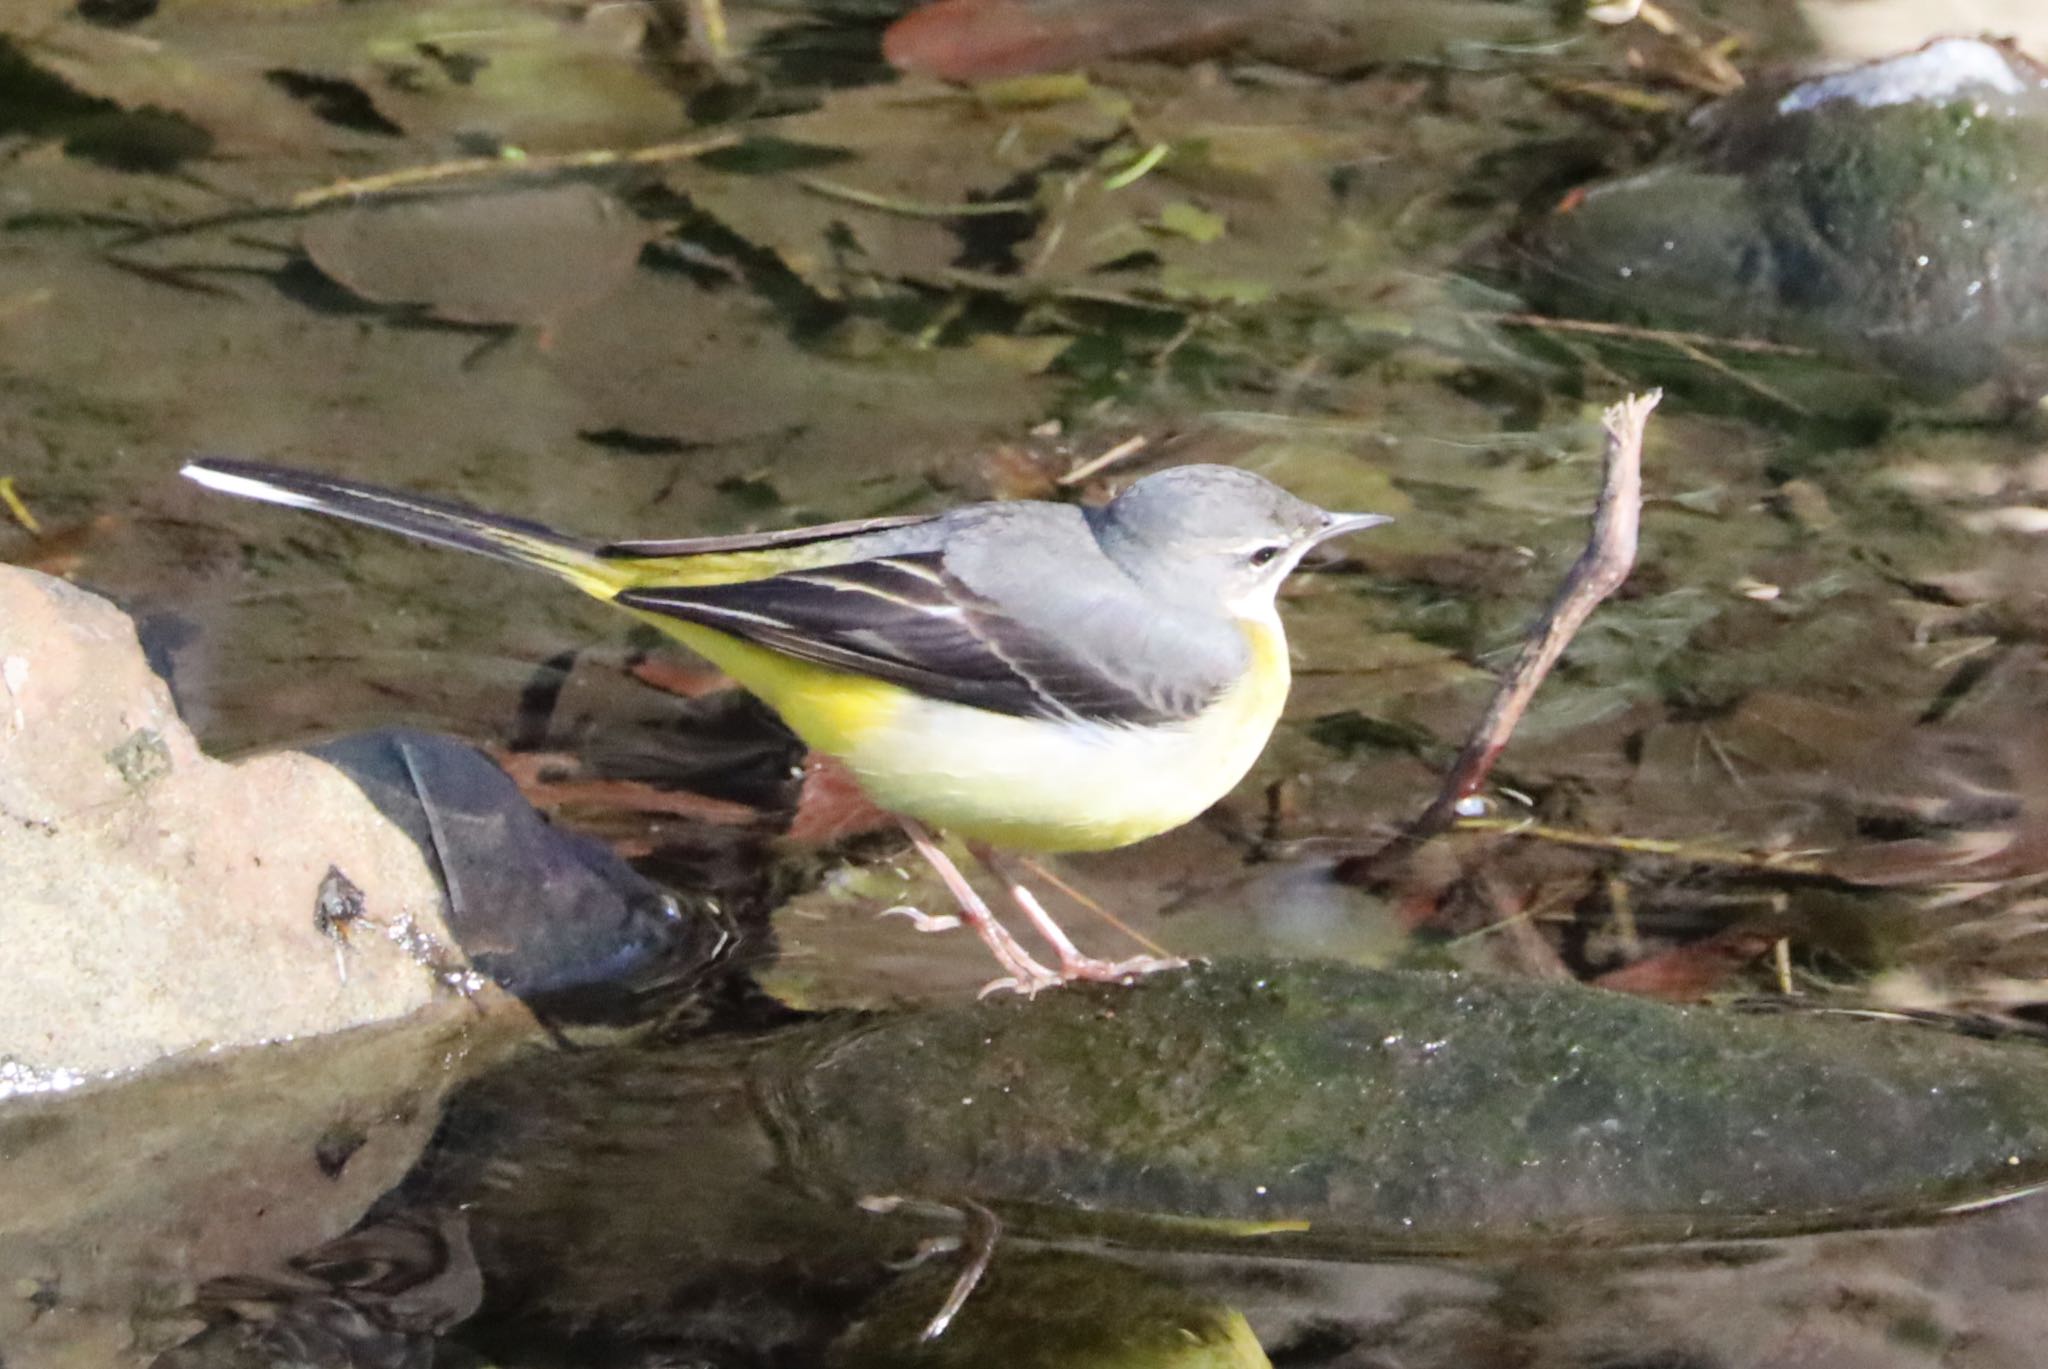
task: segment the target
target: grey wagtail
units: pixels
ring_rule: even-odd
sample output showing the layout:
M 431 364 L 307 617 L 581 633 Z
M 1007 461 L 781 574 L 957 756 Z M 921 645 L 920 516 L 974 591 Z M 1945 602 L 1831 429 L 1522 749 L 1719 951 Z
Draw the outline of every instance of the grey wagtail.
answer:
M 875 518 L 772 533 L 659 541 L 592 542 L 443 501 L 259 463 L 206 459 L 186 464 L 182 474 L 216 491 L 324 513 L 549 572 L 626 609 L 693 649 L 769 704 L 807 745 L 842 762 L 874 802 L 897 817 L 960 905 L 960 919 L 914 917 L 921 929 L 971 925 L 1006 971 L 991 987 L 1029 992 L 1071 980 L 1121 981 L 1180 962 L 1150 957 L 1111 962 L 1082 955 L 995 849 L 1059 852 L 1116 848 L 1187 823 L 1233 788 L 1263 749 L 1289 692 L 1290 662 L 1274 599 L 1279 585 L 1316 543 L 1388 521 L 1379 515 L 1332 515 L 1239 468 L 1193 464 L 1142 477 L 1101 508 L 1033 501 L 979 503 L 928 516 Z M 1059 968 L 1043 966 L 1007 931 L 932 838 L 931 826 L 958 833 L 1054 951 Z

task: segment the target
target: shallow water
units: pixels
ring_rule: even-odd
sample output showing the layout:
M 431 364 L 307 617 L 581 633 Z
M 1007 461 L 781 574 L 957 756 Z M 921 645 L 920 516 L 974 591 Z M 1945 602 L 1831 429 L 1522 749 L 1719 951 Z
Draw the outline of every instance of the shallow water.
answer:
M 1802 45 L 1764 6 L 1673 7 L 1695 44 L 1632 30 L 1511 44 L 1460 37 L 1434 57 L 1301 70 L 1251 58 L 1131 65 L 981 92 L 890 79 L 877 54 L 884 6 L 734 8 L 738 57 L 723 71 L 657 18 L 486 5 L 249 7 L 222 0 L 111 22 L 88 6 L 0 22 L 0 470 L 23 509 L 0 520 L 0 558 L 68 577 L 123 604 L 208 749 L 229 756 L 402 721 L 523 755 L 535 801 L 743 926 L 739 965 L 795 1010 L 966 1003 L 990 971 L 972 940 L 917 936 L 879 910 L 941 895 L 887 837 L 790 842 L 795 753 L 775 727 L 613 611 L 493 565 L 202 492 L 174 473 L 196 451 L 288 462 L 459 498 L 597 536 L 683 536 L 1079 492 L 1173 461 L 1234 461 L 1324 504 L 1397 515 L 1297 578 L 1283 602 L 1297 673 L 1287 718 L 1248 781 L 1197 824 L 1126 851 L 1056 861 L 1054 873 L 1171 952 L 1456 966 L 1694 997 L 1757 995 L 2031 1019 L 2036 1010 L 2043 614 L 2040 432 L 1971 401 L 1903 401 L 1899 378 L 1845 364 L 1533 323 L 1493 270 L 1495 235 L 1524 211 L 1648 157 L 1713 86 L 1699 52 L 1732 31 L 1749 72 Z M 406 1118 L 411 1139 L 341 1183 L 283 1163 L 268 1184 L 306 1209 L 278 1231 L 208 1221 L 217 1172 L 198 1162 L 141 1198 L 81 1185 L 72 1244 L 57 1204 L 0 1326 L 6 1364 L 142 1362 L 195 1327 L 182 1306 L 204 1278 L 265 1270 L 379 1212 L 473 1204 L 484 1310 L 406 1334 L 451 1334 L 447 1363 L 788 1363 L 835 1340 L 880 1278 L 868 1214 L 724 1211 L 730 1246 L 775 1269 L 816 1247 L 820 1267 L 777 1279 L 664 1250 L 659 1205 L 552 1169 L 546 1146 L 480 1178 L 510 1129 L 447 1130 L 408 1181 L 447 1086 L 445 1031 L 522 1034 L 517 1008 L 464 1007 L 390 1050 L 426 1075 L 403 1106 L 315 1089 L 307 1107 Z M 1275 1364 L 2030 1364 L 2039 1201 L 1925 1229 L 1431 1262 L 1126 1252 L 1146 1286 L 1241 1312 Z M 1327 875 L 1422 807 L 1523 629 L 1579 550 L 1599 476 L 1598 409 L 1652 382 L 1670 387 L 1650 435 L 1642 563 L 1579 639 L 1514 739 L 1491 801 L 1569 840 L 1459 833 L 1402 887 L 1366 893 Z M 688 983 L 668 1031 L 765 1029 L 774 1009 Z M 400 195 L 373 188 L 294 208 L 293 197 L 350 179 L 481 156 L 484 164 Z M 560 1114 L 600 1137 L 625 1106 L 569 1058 Z M 239 1085 L 200 1082 L 166 1115 L 214 1126 Z M 550 156 L 652 146 L 661 157 L 550 173 Z M 1072 487 L 1057 480 L 1135 433 L 1149 445 Z M 81 1128 L 120 1134 L 129 1102 L 78 1105 Z M 1071 904 L 1063 916 L 1106 953 L 1122 934 Z M 190 1159 L 212 1143 L 171 1125 L 158 1153 Z M 22 1151 L 0 1147 L 0 1192 L 23 1193 Z M 673 1178 L 716 1193 L 717 1156 Z M 190 1218 L 160 1244 L 159 1201 Z

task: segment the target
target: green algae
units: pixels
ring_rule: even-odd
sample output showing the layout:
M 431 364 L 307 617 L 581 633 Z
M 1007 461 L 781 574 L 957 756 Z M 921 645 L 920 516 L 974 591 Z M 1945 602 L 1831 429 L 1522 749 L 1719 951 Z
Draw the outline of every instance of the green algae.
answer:
M 142 789 L 170 772 L 173 767 L 173 760 L 168 747 L 160 735 L 153 730 L 144 728 L 134 731 L 108 752 L 105 758 L 131 789 Z
M 2048 313 L 2036 284 L 2048 263 L 2048 182 L 2041 174 L 2048 137 L 2040 98 L 1957 98 L 1875 105 L 1840 97 L 1787 112 L 1764 91 L 1716 110 L 1659 165 L 1594 187 L 1535 222 L 1527 232 L 1528 283 L 1545 309 L 1617 319 L 1655 329 L 1678 329 L 1806 347 L 1842 361 L 1883 365 L 1929 397 L 1954 393 L 1986 379 L 2026 374 L 2048 346 Z M 1801 376 L 1817 366 L 1751 358 L 1743 363 L 1758 381 L 1810 403 L 1834 386 L 1864 396 L 1848 375 Z
M 492 1295 L 493 1346 L 537 1346 L 589 1325 L 657 1328 L 692 1337 L 742 1327 L 745 1343 L 784 1362 L 854 1366 L 971 1364 L 1258 1365 L 1235 1304 L 1262 1330 L 1255 1283 L 1190 1278 L 1207 1251 L 1245 1270 L 1306 1258 L 1332 1269 L 1393 1255 L 1454 1254 L 1513 1260 L 1742 1259 L 1724 1247 L 1656 1258 L 1638 1248 L 1677 1237 L 1744 1238 L 1927 1218 L 2038 1184 L 2048 1163 L 2048 1055 L 1917 1027 L 1671 1008 L 1576 987 L 1271 961 L 1233 961 L 1127 986 L 875 1015 L 840 1013 L 696 1039 L 526 1054 L 465 1087 L 443 1117 L 436 1145 L 393 1199 L 464 1208 Z M 917 1339 L 977 1250 L 994 1251 L 990 1268 L 936 1346 Z M 1587 1253 L 1588 1240 L 1639 1247 L 1627 1255 Z
M 1228 1222 L 1307 1223 L 1310 1246 L 1345 1236 L 1435 1243 L 1591 1234 L 1624 1236 L 1810 1228 L 1932 1210 L 2038 1180 L 2048 1162 L 2048 1058 L 1925 1031 L 1818 1020 L 1763 1020 L 1668 1007 L 1582 988 L 1311 964 L 1234 962 L 1150 982 L 1140 992 L 1079 991 L 877 1021 L 814 1050 L 783 1096 L 792 1169 L 855 1193 L 903 1192 L 1096 1213 L 1150 1214 Z

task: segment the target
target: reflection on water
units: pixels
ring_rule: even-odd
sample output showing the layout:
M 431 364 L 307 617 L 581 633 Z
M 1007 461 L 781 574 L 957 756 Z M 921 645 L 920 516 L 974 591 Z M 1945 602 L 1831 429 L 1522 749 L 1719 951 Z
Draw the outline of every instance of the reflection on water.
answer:
M 39 1365 L 1024 1365 L 2032 1365 L 2041 1314 L 2035 1031 L 2043 1002 L 2043 498 L 2032 278 L 2004 275 L 1987 333 L 1952 262 L 1864 277 L 1956 240 L 2020 273 L 2039 216 L 1959 211 L 2041 195 L 1934 154 L 1746 163 L 1741 184 L 1702 148 L 1697 108 L 1810 42 L 1786 5 L 1698 0 L 1599 24 L 1547 5 L 1277 5 L 1255 29 L 1113 0 L 1032 0 L 1062 42 L 1114 21 L 1095 47 L 1152 57 L 970 90 L 889 72 L 881 32 L 903 6 L 852 0 L 720 6 L 205 3 L 32 5 L 0 17 L 0 559 L 114 597 L 208 749 L 233 754 L 409 723 L 479 743 L 518 784 L 451 750 L 507 807 L 493 848 L 455 832 L 463 805 L 381 751 L 366 782 L 434 860 L 469 958 L 519 989 L 553 990 L 631 962 L 627 992 L 516 1004 L 495 989 L 397 1026 L 180 1061 L 139 1078 L 0 1101 L 0 1361 Z M 1185 459 L 1241 463 L 1324 505 L 1396 513 L 1391 530 L 1300 577 L 1283 606 L 1297 661 L 1290 713 L 1248 783 L 1198 823 L 1137 848 L 1056 862 L 1075 895 L 1178 954 L 1275 958 L 1139 990 L 974 1007 L 980 950 L 873 914 L 934 898 L 889 841 L 816 803 L 787 734 L 710 672 L 581 597 L 355 528 L 216 501 L 173 475 L 194 451 L 297 462 L 615 537 L 717 533 L 935 508 L 976 497 L 1098 498 L 1134 472 Z M 1390 890 L 1345 888 L 1329 872 L 1426 801 L 1500 662 L 1581 544 L 1603 402 L 1654 380 L 1672 387 L 1651 435 L 1643 563 L 1574 645 L 1507 753 L 1495 810 L 1530 827 L 1455 834 Z M 1529 985 L 1578 979 L 1677 1000 L 1756 995 L 1958 1020 L 1983 1041 L 1905 1026 L 1693 1015 Z M 1602 317 L 1549 318 L 1521 297 L 1530 245 L 1574 238 Z M 1911 126 L 2031 164 L 1991 111 L 1941 105 Z M 617 920 L 617 945 L 547 924 L 547 887 Z M 954 1 L 906 33 L 972 65 Z M 1585 194 L 1598 183 L 1652 188 L 1653 232 Z M 1917 329 L 1935 280 L 1963 356 Z M 1659 315 L 1634 274 L 1654 263 L 1681 284 Z M 1772 247 L 1767 281 L 1729 224 L 1755 221 Z M 0 660 L 0 767 L 21 674 Z M 1387 999 L 1357 964 L 1421 967 Z M 0 830 L 0 888 L 27 888 L 14 840 Z M 2010 59 L 2017 109 L 2039 106 L 2035 69 Z M 1460 967 L 1510 975 L 1497 991 L 1430 975 Z M 1870 159 L 1892 180 L 1830 199 Z M 1804 253 L 1842 290 L 1800 294 Z M 534 839 L 530 801 L 576 840 Z M 943 1337 L 916 1336 L 964 1293 Z

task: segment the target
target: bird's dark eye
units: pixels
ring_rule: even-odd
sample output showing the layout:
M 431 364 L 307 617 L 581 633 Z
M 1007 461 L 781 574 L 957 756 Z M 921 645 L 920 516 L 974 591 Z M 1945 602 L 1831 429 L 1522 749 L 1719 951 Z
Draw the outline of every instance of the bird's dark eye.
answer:
M 1280 555 L 1282 548 L 1278 546 L 1268 545 L 1254 550 L 1249 557 L 1250 564 L 1256 567 L 1262 567 L 1269 564 Z

